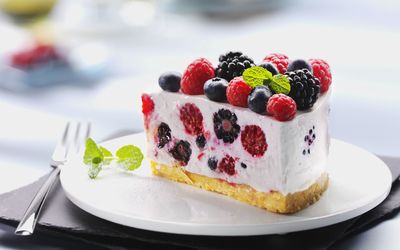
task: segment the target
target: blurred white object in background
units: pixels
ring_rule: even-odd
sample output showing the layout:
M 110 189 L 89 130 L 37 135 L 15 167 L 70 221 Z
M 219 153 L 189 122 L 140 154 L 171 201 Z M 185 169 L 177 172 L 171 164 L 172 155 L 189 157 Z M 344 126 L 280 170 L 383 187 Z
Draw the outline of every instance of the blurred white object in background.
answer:
M 53 15 L 55 23 L 62 31 L 69 32 L 78 33 L 82 35 L 102 35 L 119 34 L 121 35 L 128 34 L 136 28 L 141 28 L 149 25 L 152 23 L 155 13 L 155 5 L 153 0 L 80 0 L 62 1 Z

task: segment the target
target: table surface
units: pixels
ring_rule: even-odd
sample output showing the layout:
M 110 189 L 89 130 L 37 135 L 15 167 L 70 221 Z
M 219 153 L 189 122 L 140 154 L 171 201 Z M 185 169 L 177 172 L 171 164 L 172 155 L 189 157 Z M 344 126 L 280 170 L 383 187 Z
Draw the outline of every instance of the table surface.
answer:
M 32 182 L 49 170 L 48 165 L 49 155 L 67 119 L 90 120 L 94 125 L 92 136 L 100 141 L 118 131 L 134 132 L 141 131 L 140 93 L 157 90 L 157 80 L 160 73 L 169 70 L 183 71 L 186 65 L 193 59 L 201 56 L 210 58 L 215 65 L 219 54 L 231 49 L 243 51 L 259 62 L 268 52 L 284 52 L 294 58 L 320 57 L 326 59 L 331 65 L 334 78 L 332 88 L 331 133 L 333 137 L 355 144 L 377 154 L 400 157 L 400 85 L 397 76 L 400 70 L 398 45 L 400 41 L 400 3 L 393 1 L 376 2 L 372 1 L 331 1 L 327 3 L 308 1 L 299 2 L 286 0 L 284 6 L 277 6 L 265 12 L 241 16 L 226 16 L 222 14 L 181 14 L 167 13 L 156 9 L 153 19 L 143 27 L 137 26 L 123 32 L 111 31 L 87 35 L 65 26 L 61 8 L 55 12 L 53 23 L 54 36 L 59 43 L 68 46 L 85 43 L 99 42 L 109 50 L 110 56 L 109 76 L 92 86 L 62 85 L 38 91 L 16 92 L 0 91 L 0 114 L 2 118 L 0 128 L 0 194 Z M 399 215 L 341 243 L 337 249 L 398 249 L 400 238 L 396 235 L 400 228 Z M 10 227 L 2 226 L 0 230 L 0 249 L 66 249 L 73 243 L 40 238 L 22 240 L 12 235 Z M 6 17 L 0 15 L 0 34 L 8 34 L 0 39 L 0 56 L 5 55 L 27 41 L 30 36 L 27 31 L 10 23 Z M 70 7 L 70 2 L 61 1 L 61 6 Z M 303 34 L 305 38 L 297 38 Z

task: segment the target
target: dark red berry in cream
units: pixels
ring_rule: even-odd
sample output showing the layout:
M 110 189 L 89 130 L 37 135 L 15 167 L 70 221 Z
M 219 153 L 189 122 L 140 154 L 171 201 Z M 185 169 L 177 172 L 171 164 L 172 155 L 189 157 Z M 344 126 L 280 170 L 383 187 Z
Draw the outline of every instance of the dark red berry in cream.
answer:
M 228 155 L 227 155 L 223 158 L 222 158 L 218 165 L 218 169 L 222 172 L 223 172 L 231 176 L 235 174 L 236 173 L 235 166 L 235 162 L 236 162 L 234 158 Z
M 241 142 L 244 149 L 254 157 L 259 157 L 263 156 L 268 146 L 265 135 L 263 131 L 259 126 L 255 125 L 247 125 L 241 133 Z
M 186 132 L 191 135 L 199 135 L 203 133 L 203 118 L 202 114 L 200 110 L 195 104 L 191 103 L 186 103 L 179 109 L 180 119 L 183 123 Z

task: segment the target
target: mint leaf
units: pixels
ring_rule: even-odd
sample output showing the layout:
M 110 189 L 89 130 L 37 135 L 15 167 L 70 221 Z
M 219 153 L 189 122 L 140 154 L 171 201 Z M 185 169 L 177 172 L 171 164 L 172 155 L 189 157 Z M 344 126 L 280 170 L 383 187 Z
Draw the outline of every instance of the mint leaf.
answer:
M 274 92 L 278 93 L 282 93 L 286 95 L 288 95 L 291 89 L 291 86 L 288 78 L 285 76 L 281 74 L 277 74 L 279 75 L 275 75 L 271 80 L 268 85 L 271 87 Z
M 140 167 L 142 161 L 144 157 L 140 149 L 137 147 L 133 145 L 128 145 L 120 148 L 116 153 L 117 158 L 117 162 L 127 170 L 134 170 L 139 167 Z
M 109 165 L 111 163 L 113 155 L 109 150 L 101 146 L 99 148 L 102 153 L 104 158 L 103 160 L 104 160 L 103 164 L 105 165 Z
M 100 164 L 92 164 L 89 169 L 88 172 L 89 178 L 94 179 L 96 178 L 102 169 L 102 165 Z
M 99 164 L 101 163 L 103 159 L 103 155 L 101 151 L 98 147 L 94 140 L 90 138 L 88 138 L 86 142 L 86 147 L 83 160 L 86 165 Z M 94 163 L 94 161 L 96 162 L 98 163 Z
M 254 87 L 259 86 L 264 84 L 264 81 L 272 78 L 272 73 L 262 67 L 256 66 L 248 68 L 243 72 L 243 78 L 246 83 L 247 84 L 252 87 Z

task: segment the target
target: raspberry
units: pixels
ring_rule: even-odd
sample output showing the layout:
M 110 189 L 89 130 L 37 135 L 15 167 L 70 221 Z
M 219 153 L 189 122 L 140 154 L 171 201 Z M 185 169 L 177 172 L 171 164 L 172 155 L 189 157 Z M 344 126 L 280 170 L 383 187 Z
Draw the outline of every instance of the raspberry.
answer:
M 296 113 L 297 105 L 296 107 L 296 102 L 290 97 L 286 95 L 282 94 L 275 94 L 268 100 L 267 107 L 267 111 L 268 113 L 273 115 L 278 121 L 285 121 L 292 120 L 294 117 Z
M 264 61 L 273 63 L 277 68 L 280 73 L 282 74 L 286 72 L 289 63 L 289 59 L 286 55 L 277 53 L 271 53 L 264 58 Z
M 309 62 L 311 65 L 313 69 L 313 73 L 314 77 L 318 78 L 320 82 L 320 93 L 322 93 L 326 92 L 329 88 L 331 84 L 332 80 L 332 76 L 330 70 L 330 68 L 327 62 L 321 59 L 310 59 Z
M 203 130 L 203 117 L 201 112 L 198 107 L 194 104 L 190 103 L 187 103 L 181 107 L 179 111 L 180 113 L 180 118 L 183 123 L 186 132 L 191 135 L 198 135 L 202 134 Z
M 152 100 L 151 96 L 147 94 L 142 94 L 141 98 L 142 100 L 142 113 L 146 116 L 148 116 L 154 109 L 154 102 Z
M 191 147 L 189 142 L 183 140 L 179 140 L 169 152 L 173 157 L 175 159 L 181 162 L 181 164 L 185 166 L 188 162 L 192 153 Z
M 212 65 L 208 60 L 203 58 L 199 58 L 194 61 L 188 66 L 183 75 L 181 81 L 181 89 L 183 93 L 190 95 L 197 95 L 204 94 L 204 86 L 205 82 L 215 76 L 214 69 Z
M 251 91 L 251 87 L 245 83 L 245 82 L 242 77 L 236 77 L 230 81 L 227 88 L 227 94 L 226 92 L 228 102 L 233 105 L 235 106 L 246 107 L 248 106 L 248 97 Z
M 235 159 L 232 157 L 228 155 L 226 155 L 220 162 L 218 165 L 218 169 L 222 172 L 223 172 L 231 176 L 235 174 L 236 173 L 235 168 Z
M 144 125 L 147 130 L 149 127 L 150 119 L 150 115 L 154 110 L 154 103 L 150 95 L 146 94 L 142 94 L 141 98 L 142 100 L 142 112 L 144 115 Z
M 259 157 L 263 156 L 268 146 L 265 135 L 261 128 L 259 126 L 255 125 L 247 125 L 243 131 L 241 133 L 241 142 L 245 150 L 249 153 L 254 157 Z
M 169 126 L 166 123 L 162 122 L 159 126 L 157 131 L 158 141 L 157 147 L 159 148 L 163 148 L 171 139 L 171 130 Z

